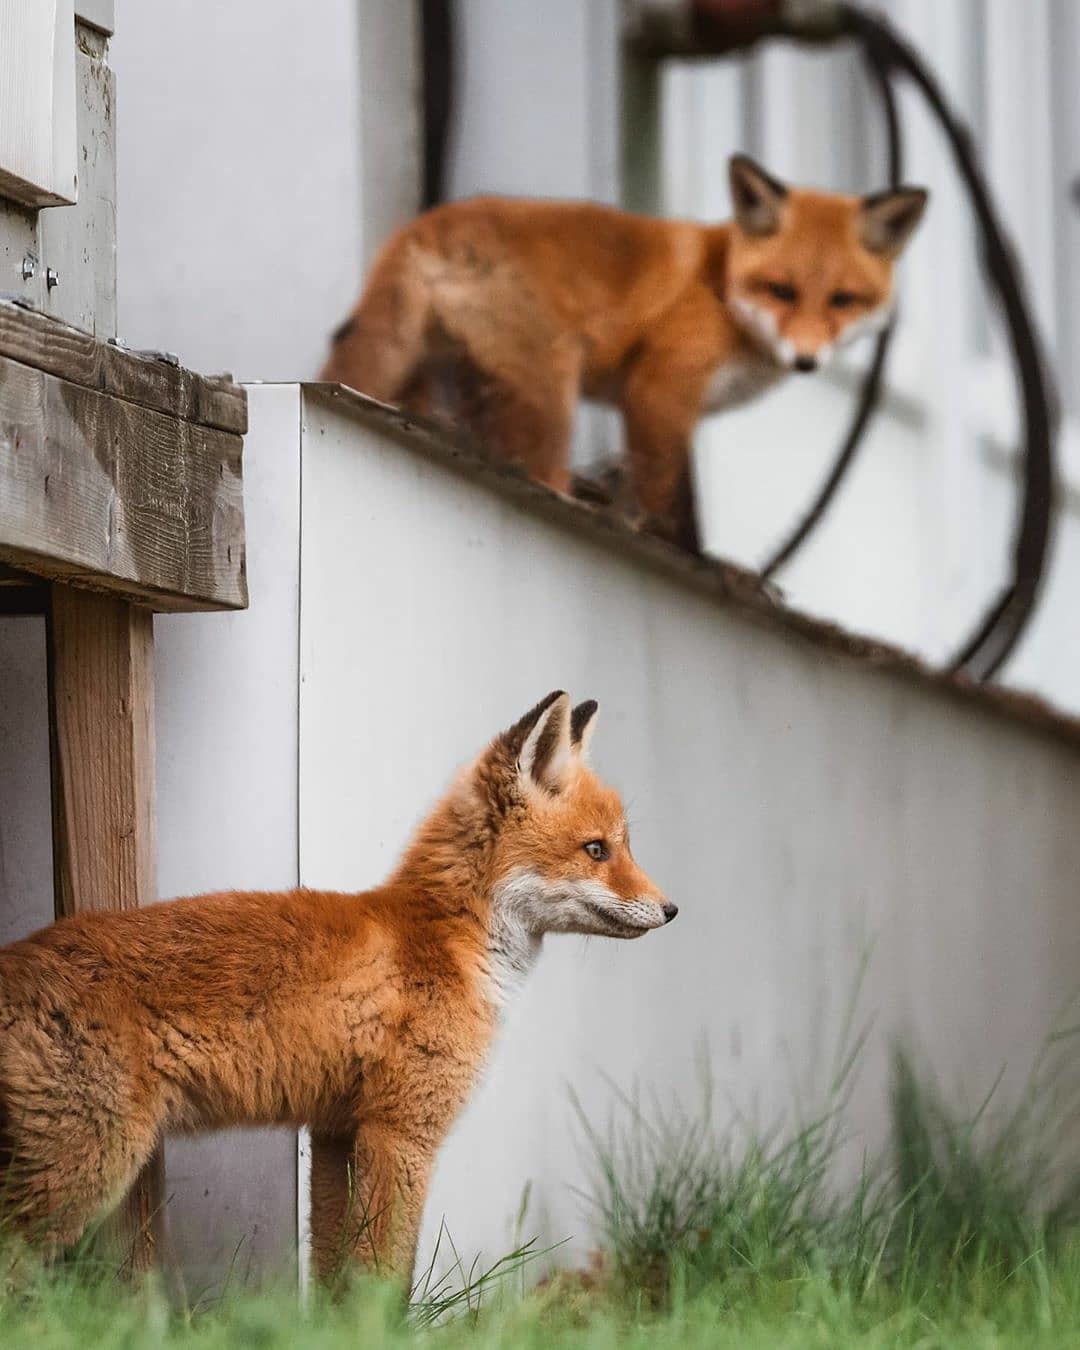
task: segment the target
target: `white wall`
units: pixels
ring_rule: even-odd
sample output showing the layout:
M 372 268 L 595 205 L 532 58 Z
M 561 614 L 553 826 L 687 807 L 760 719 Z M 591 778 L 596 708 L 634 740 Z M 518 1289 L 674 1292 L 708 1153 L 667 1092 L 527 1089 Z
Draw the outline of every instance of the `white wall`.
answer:
M 321 365 L 328 335 L 350 309 L 360 289 L 362 254 L 372 243 L 362 237 L 362 217 L 383 221 L 385 203 L 361 204 L 361 59 L 365 6 L 385 31 L 388 0 L 313 0 L 302 9 L 258 0 L 122 0 L 110 56 L 118 80 L 119 335 L 131 345 L 176 351 L 195 370 L 230 370 L 241 379 L 310 379 Z M 614 0 L 582 6 L 573 0 L 541 5 L 466 0 L 462 7 L 460 99 L 451 149 L 450 188 L 453 197 L 481 190 L 615 198 L 618 145 L 614 93 Z M 379 119 L 402 114 L 397 103 L 371 109 L 377 135 Z M 411 83 L 415 71 L 386 77 Z M 400 172 L 415 173 L 412 159 Z
M 17 939 L 53 921 L 54 913 L 51 836 L 51 809 L 45 619 L 36 616 L 0 617 L 0 945 Z
M 299 404 L 295 390 L 261 390 L 262 408 L 273 412 L 244 447 L 244 485 L 250 608 L 230 614 L 158 615 L 155 620 L 158 880 L 162 898 L 232 888 L 283 889 L 297 885 L 297 776 L 299 481 L 297 450 Z M 169 1139 L 166 1150 L 166 1209 L 173 1251 L 183 1267 L 190 1299 L 217 1298 L 224 1282 L 295 1273 L 295 1135 L 287 1130 L 235 1130 L 211 1136 Z
M 750 623 L 734 611 L 567 526 L 553 524 L 310 397 L 305 400 L 301 547 L 300 876 L 306 885 L 359 889 L 385 876 L 415 822 L 460 763 L 552 687 L 601 702 L 595 762 L 626 795 L 637 858 L 682 908 L 675 925 L 633 945 L 554 938 L 510 1022 L 487 1079 L 441 1158 L 425 1225 L 426 1252 L 444 1215 L 461 1253 L 503 1254 L 525 1185 L 534 1187 L 525 1235 L 584 1243 L 589 1226 L 572 1188 L 584 1180 L 567 1091 L 573 1087 L 594 1119 L 603 1120 L 611 1095 L 603 1077 L 693 1104 L 701 1088 L 700 1053 L 705 1044 L 721 1112 L 736 1104 L 768 1123 L 800 1093 L 808 1111 L 819 1105 L 863 956 L 872 953 L 857 1020 L 874 1023 L 850 1117 L 854 1153 L 882 1143 L 889 1038 L 906 1033 L 947 1085 L 977 1102 L 1006 1062 L 1008 1086 L 1021 1078 L 1076 987 L 1080 941 L 1074 886 L 1080 867 L 1078 752 L 1024 726 Z M 258 390 L 253 401 L 255 443 L 264 424 Z
M 610 0 L 551 0 L 545 4 L 481 0 L 459 0 L 460 25 L 457 105 L 449 154 L 449 197 L 454 198 L 489 192 L 515 195 L 589 197 L 615 201 L 617 194 L 618 135 L 615 102 L 616 5 Z
M 872 952 L 856 1021 L 874 1023 L 850 1119 L 854 1150 L 881 1141 L 888 1037 L 904 1031 L 952 1087 L 977 1102 L 1004 1062 L 1014 1085 L 1075 991 L 1080 950 L 1077 751 L 1025 726 L 751 623 L 686 585 L 516 504 L 288 388 L 253 387 L 245 462 L 251 610 L 235 615 L 161 616 L 156 620 L 160 889 L 163 896 L 209 889 L 307 884 L 362 888 L 384 877 L 410 829 L 461 761 L 550 687 L 601 700 L 596 765 L 626 794 L 637 857 L 683 908 L 675 925 L 634 945 L 554 939 L 509 1023 L 487 1079 L 442 1156 L 426 1222 L 427 1251 L 443 1215 L 464 1254 L 505 1252 L 525 1185 L 534 1184 L 524 1234 L 586 1243 L 589 1224 L 572 1189 L 584 1179 L 567 1089 L 600 1121 L 611 1100 L 604 1078 L 695 1102 L 705 1042 L 720 1103 L 735 1103 L 768 1123 L 800 1091 L 810 1110 L 818 1099 L 863 955 Z M 227 1275 L 292 1268 L 296 1204 L 294 1140 L 287 1132 L 233 1132 L 167 1146 L 169 1215 L 192 1295 L 213 1295 Z M 0 623 L 0 877 L 6 935 L 14 937 L 49 918 L 48 763 L 42 621 L 18 619 Z M 298 461 L 304 436 L 302 514 Z
M 121 0 L 111 58 L 117 77 L 119 334 L 128 345 L 176 351 L 187 365 L 204 372 L 231 371 L 240 379 L 310 379 L 322 364 L 329 334 L 349 310 L 360 285 L 357 5 L 353 0 L 312 0 L 300 7 L 261 0 Z

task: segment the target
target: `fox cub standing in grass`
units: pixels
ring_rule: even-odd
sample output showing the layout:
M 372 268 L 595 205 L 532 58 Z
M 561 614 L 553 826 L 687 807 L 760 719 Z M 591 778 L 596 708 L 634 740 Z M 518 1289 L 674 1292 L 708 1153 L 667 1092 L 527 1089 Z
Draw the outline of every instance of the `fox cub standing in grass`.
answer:
M 671 920 L 677 912 L 633 861 L 621 802 L 586 765 L 584 752 L 597 709 L 592 701 L 572 709 L 559 691 L 545 698 L 465 769 L 417 832 L 388 883 L 368 893 L 228 893 L 186 899 L 137 911 L 84 913 L 0 950 L 0 1122 L 5 1170 L 0 1190 L 4 1221 L 52 1249 L 76 1241 L 89 1221 L 119 1200 L 166 1131 L 197 1131 L 244 1124 L 308 1125 L 312 1132 L 312 1243 L 319 1274 L 330 1279 L 352 1257 L 408 1281 L 424 1199 L 435 1154 L 479 1074 L 505 1004 L 537 958 L 545 932 L 562 932 L 634 938 Z
M 394 234 L 379 257 L 353 316 L 339 331 L 322 378 L 347 384 L 371 396 L 468 425 L 492 451 L 523 466 L 533 477 L 563 492 L 569 485 L 568 453 L 575 405 L 580 395 L 616 405 L 623 413 L 631 485 L 648 523 L 691 548 L 697 546 L 689 474 L 690 441 L 700 416 L 753 398 L 791 370 L 812 371 L 841 343 L 887 322 L 893 297 L 893 264 L 921 216 L 927 193 L 908 187 L 861 198 L 785 187 L 744 155 L 729 162 L 734 221 L 712 226 L 647 218 L 592 204 L 482 198 L 440 206 Z

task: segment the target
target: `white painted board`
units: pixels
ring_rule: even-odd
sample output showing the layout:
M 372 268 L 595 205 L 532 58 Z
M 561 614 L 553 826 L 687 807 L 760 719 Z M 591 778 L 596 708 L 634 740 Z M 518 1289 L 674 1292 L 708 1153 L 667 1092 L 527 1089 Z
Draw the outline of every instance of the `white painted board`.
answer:
M 233 888 L 282 889 L 297 885 L 297 670 L 299 525 L 299 392 L 293 387 L 251 389 L 244 457 L 244 488 L 250 608 L 233 614 L 160 615 L 155 619 L 156 661 L 159 890 L 164 897 Z M 294 1275 L 296 1238 L 295 1135 L 287 1130 L 243 1130 L 167 1141 L 167 1212 L 172 1242 L 182 1265 L 189 1298 L 217 1297 L 224 1283 Z
M 300 736 L 300 878 L 307 885 L 361 889 L 386 875 L 411 829 L 460 763 L 552 687 L 601 702 L 594 754 L 600 771 L 625 792 L 637 858 L 683 909 L 673 927 L 632 945 L 554 938 L 515 1010 L 483 1086 L 442 1154 L 427 1212 L 422 1253 L 429 1253 L 443 1215 L 465 1260 L 507 1252 L 524 1187 L 533 1185 L 523 1236 L 575 1240 L 564 1260 L 590 1244 L 590 1222 L 573 1188 L 585 1183 L 569 1088 L 600 1123 L 612 1103 L 607 1080 L 695 1103 L 706 1055 L 720 1111 L 737 1106 L 768 1123 L 799 1094 L 807 1110 L 819 1105 L 863 956 L 871 953 L 857 1020 L 874 1021 L 849 1115 L 854 1160 L 883 1140 L 890 1037 L 905 1033 L 942 1077 L 976 1103 L 1006 1063 L 1005 1092 L 1018 1083 L 1074 988 L 1080 953 L 1077 754 L 1029 730 L 751 624 L 692 590 L 523 509 L 333 411 L 312 394 L 304 404 Z
M 77 152 L 74 17 L 72 0 L 0 0 L 0 193 L 35 207 L 74 203 L 77 198 Z
M 314 0 L 287 13 L 260 0 L 229 0 L 228 4 L 194 6 L 170 0 L 127 0 L 109 50 L 120 93 L 116 143 L 118 190 L 119 334 L 128 345 L 177 352 L 189 367 L 204 372 L 231 371 L 238 380 L 293 380 L 313 377 L 325 361 L 331 333 L 354 305 L 361 285 L 359 53 L 357 0 Z M 161 146 L 207 147 L 204 153 L 161 153 Z
M 39 616 L 0 617 L 0 946 L 23 937 L 51 922 L 54 917 L 48 710 L 45 619 Z
M 115 31 L 115 7 L 114 0 L 75 0 L 75 14 L 77 19 L 110 36 Z

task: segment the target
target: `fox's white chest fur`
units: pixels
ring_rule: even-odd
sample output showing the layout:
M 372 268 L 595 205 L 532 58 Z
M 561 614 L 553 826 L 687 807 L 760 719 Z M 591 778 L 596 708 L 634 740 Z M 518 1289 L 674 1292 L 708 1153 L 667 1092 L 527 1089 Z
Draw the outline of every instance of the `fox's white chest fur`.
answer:
M 719 365 L 711 377 L 702 407 L 703 412 L 714 413 L 750 402 L 769 389 L 789 372 L 768 357 L 753 351 L 749 351 Z

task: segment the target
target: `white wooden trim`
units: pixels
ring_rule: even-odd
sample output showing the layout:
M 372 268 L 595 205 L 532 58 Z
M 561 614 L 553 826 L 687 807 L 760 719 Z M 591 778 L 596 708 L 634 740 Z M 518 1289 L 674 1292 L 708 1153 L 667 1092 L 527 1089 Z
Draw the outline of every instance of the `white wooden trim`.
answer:
M 112 35 L 115 30 L 115 0 L 75 0 L 75 18 L 108 35 Z
M 72 204 L 77 200 L 77 149 L 75 55 L 73 0 L 0 0 L 0 193 L 33 207 Z
M 298 1286 L 301 1298 L 305 1300 L 309 1297 L 311 1280 L 311 1238 L 310 1215 L 311 1165 L 311 1138 L 309 1129 L 303 1128 L 297 1132 L 297 1212 L 296 1219 L 298 1268 L 297 1272 Z

